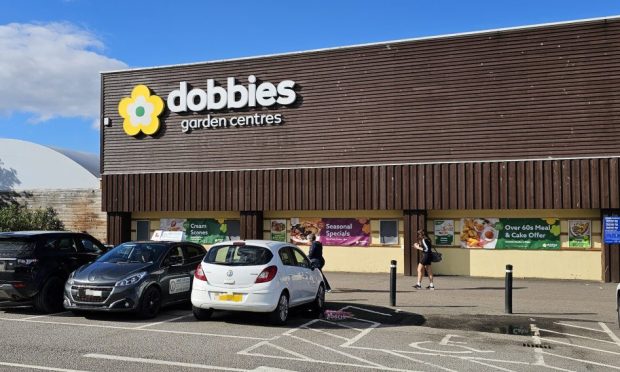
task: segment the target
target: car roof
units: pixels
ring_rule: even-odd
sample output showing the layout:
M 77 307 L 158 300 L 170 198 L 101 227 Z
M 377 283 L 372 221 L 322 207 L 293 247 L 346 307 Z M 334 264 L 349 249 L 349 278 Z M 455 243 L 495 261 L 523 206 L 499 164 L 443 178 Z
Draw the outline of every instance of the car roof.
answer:
M 135 244 L 162 244 L 167 245 L 180 244 L 180 243 L 184 244 L 188 244 L 202 246 L 199 244 L 188 241 L 166 241 L 146 240 L 140 240 L 138 241 L 129 241 L 120 243 L 119 245 L 122 244 L 130 243 Z
M 285 246 L 292 246 L 295 244 L 285 242 L 268 240 L 237 240 L 233 241 L 226 241 L 214 244 L 212 247 L 224 246 L 228 246 L 234 244 L 242 245 L 253 246 L 261 247 L 269 249 L 272 251 L 276 251 Z
M 30 237 L 42 235 L 66 234 L 75 234 L 84 235 L 85 233 L 66 231 L 16 231 L 12 232 L 0 232 L 0 237 Z

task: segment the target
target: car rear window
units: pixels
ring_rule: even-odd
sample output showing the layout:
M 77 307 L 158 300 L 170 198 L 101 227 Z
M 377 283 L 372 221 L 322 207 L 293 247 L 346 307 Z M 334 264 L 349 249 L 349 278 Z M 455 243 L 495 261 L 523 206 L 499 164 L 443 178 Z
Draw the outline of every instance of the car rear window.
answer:
M 34 254 L 35 246 L 35 242 L 29 239 L 11 238 L 0 238 L 0 257 L 7 258 L 19 257 L 30 256 Z
M 245 266 L 264 265 L 270 262 L 273 257 L 273 255 L 270 250 L 262 247 L 243 245 L 245 246 L 228 245 L 230 246 L 220 246 L 211 248 L 205 257 L 204 262 L 214 264 L 237 266 Z

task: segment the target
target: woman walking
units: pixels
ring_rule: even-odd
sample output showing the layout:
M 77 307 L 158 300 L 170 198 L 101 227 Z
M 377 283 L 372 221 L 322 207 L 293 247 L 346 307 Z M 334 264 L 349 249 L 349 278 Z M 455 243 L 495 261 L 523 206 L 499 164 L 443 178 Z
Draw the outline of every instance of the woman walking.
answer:
M 427 272 L 430 282 L 429 286 L 426 288 L 433 290 L 435 289 L 433 282 L 433 275 L 431 265 L 432 261 L 431 258 L 431 241 L 426 235 L 425 231 L 422 229 L 417 231 L 417 241 L 414 245 L 415 248 L 423 252 L 421 261 L 419 263 L 417 269 L 417 284 L 413 287 L 417 289 L 422 289 L 421 282 L 424 269 Z

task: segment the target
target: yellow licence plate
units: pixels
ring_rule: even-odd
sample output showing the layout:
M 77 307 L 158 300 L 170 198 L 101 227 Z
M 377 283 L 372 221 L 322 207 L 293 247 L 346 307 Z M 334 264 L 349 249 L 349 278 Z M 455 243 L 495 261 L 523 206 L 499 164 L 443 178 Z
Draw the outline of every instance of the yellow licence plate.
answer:
M 222 301 L 241 302 L 243 297 L 242 294 L 221 294 L 217 296 L 217 300 Z

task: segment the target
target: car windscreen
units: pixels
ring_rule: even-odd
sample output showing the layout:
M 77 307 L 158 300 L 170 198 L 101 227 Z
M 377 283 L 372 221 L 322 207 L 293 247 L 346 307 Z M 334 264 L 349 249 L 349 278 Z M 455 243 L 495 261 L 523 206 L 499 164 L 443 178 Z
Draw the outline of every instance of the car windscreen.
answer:
M 0 238 L 0 257 L 7 258 L 23 257 L 30 256 L 34 255 L 35 246 L 36 246 L 35 242 L 31 239 L 25 238 Z
M 159 243 L 124 243 L 109 251 L 98 259 L 97 262 L 118 263 L 150 263 L 157 262 L 167 250 L 167 245 Z
M 212 247 L 205 257 L 204 262 L 207 263 L 232 266 L 247 266 L 264 265 L 272 261 L 273 255 L 269 249 L 262 247 L 243 245 L 244 246 L 235 245 L 227 245 L 225 246 Z

